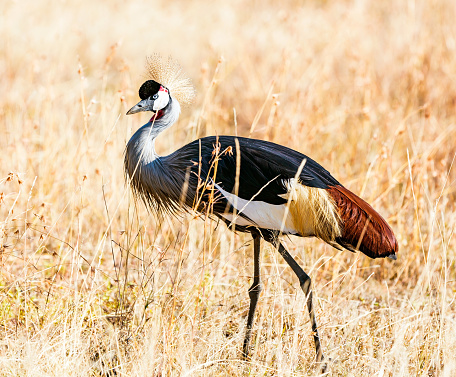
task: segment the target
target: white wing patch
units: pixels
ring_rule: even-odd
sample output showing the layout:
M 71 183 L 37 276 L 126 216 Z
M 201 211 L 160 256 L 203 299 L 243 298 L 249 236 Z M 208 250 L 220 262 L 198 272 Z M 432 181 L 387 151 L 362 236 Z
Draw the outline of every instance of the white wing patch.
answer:
M 240 216 L 238 216 L 234 219 L 233 214 L 226 213 L 222 215 L 228 220 L 237 223 L 238 225 L 245 226 L 250 225 L 268 229 L 281 230 L 285 233 L 294 234 L 298 233 L 294 227 L 290 216 L 286 216 L 286 205 L 274 205 L 262 201 L 246 200 L 241 198 L 222 189 L 219 185 L 215 184 L 217 188 L 224 196 L 227 200 L 237 211 L 250 219 L 252 223 Z
M 235 216 L 234 214 L 230 213 L 223 213 L 225 214 L 221 214 L 224 218 L 230 222 L 230 223 L 235 224 L 242 226 L 257 226 L 257 224 L 256 224 L 251 221 L 250 221 L 243 217 L 237 215 Z

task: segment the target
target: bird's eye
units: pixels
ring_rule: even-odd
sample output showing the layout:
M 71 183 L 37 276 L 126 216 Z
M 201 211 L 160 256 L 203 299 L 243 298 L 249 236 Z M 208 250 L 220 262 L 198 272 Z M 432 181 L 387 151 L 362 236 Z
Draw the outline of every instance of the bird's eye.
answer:
M 152 97 L 153 100 L 156 100 L 158 98 L 158 94 L 154 94 Z

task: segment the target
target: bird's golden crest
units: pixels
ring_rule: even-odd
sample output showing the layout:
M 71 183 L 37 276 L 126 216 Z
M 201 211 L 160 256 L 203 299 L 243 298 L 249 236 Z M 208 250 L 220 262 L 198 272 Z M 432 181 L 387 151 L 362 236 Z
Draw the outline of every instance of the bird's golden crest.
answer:
M 146 58 L 146 67 L 148 80 L 149 79 L 153 80 L 168 88 L 172 97 L 176 99 L 181 105 L 187 105 L 191 104 L 195 95 L 195 90 L 191 80 L 185 76 L 179 63 L 170 56 L 166 59 L 157 53 Z

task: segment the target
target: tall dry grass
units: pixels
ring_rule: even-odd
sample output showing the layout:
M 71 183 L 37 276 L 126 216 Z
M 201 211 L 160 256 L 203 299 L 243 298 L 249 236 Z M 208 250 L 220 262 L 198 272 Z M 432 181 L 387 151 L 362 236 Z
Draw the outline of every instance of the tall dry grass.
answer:
M 252 272 L 250 237 L 229 232 L 224 225 L 190 216 L 158 219 L 133 201 L 124 182 L 122 160 L 125 145 L 134 130 L 146 120 L 146 115 L 125 117 L 126 110 L 136 102 L 145 56 L 154 52 L 173 55 L 193 79 L 198 92 L 195 104 L 184 110 L 178 124 L 157 139 L 158 152 L 167 153 L 196 138 L 209 134 L 237 134 L 275 141 L 301 151 L 323 164 L 335 177 L 371 203 L 391 223 L 401 245 L 397 261 L 370 260 L 362 255 L 336 251 L 318 240 L 290 238 L 285 243 L 312 278 L 325 356 L 331 358 L 330 376 L 456 376 L 455 240 L 456 68 L 456 6 L 452 0 L 418 1 L 232 1 L 228 2 L 180 1 L 51 1 L 1 2 L 0 93 L 0 375 L 5 376 L 110 376 L 319 375 L 303 296 L 290 270 L 271 247 L 264 245 L 262 272 L 266 282 L 254 328 L 254 350 L 250 361 L 240 359 Z

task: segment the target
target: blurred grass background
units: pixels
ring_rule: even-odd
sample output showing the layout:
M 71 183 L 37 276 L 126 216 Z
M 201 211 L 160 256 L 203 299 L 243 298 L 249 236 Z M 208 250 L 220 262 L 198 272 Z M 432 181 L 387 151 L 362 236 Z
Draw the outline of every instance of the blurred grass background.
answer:
M 251 238 L 232 234 L 225 226 L 190 215 L 179 218 L 158 218 L 133 201 L 123 176 L 123 154 L 126 142 L 136 129 L 147 121 L 147 115 L 125 117 L 126 110 L 137 102 L 146 56 L 156 52 L 176 58 L 193 80 L 198 94 L 194 104 L 184 109 L 178 124 L 157 139 L 158 153 L 167 154 L 198 137 L 216 134 L 236 134 L 274 141 L 303 152 L 321 163 L 344 185 L 371 203 L 393 225 L 400 247 L 397 261 L 370 260 L 362 255 L 340 252 L 315 239 L 286 238 L 286 245 L 312 278 L 324 352 L 330 359 L 329 376 L 456 376 L 455 239 L 456 172 L 453 166 L 456 148 L 456 4 L 451 0 L 412 1 L 171 1 L 7 1 L 1 2 L 0 43 L 0 374 L 4 376 L 196 376 L 235 375 L 270 376 L 319 375 L 304 299 L 294 275 L 270 246 L 264 245 L 262 272 L 266 280 L 254 328 L 254 351 L 250 361 L 240 359 L 253 266 Z

